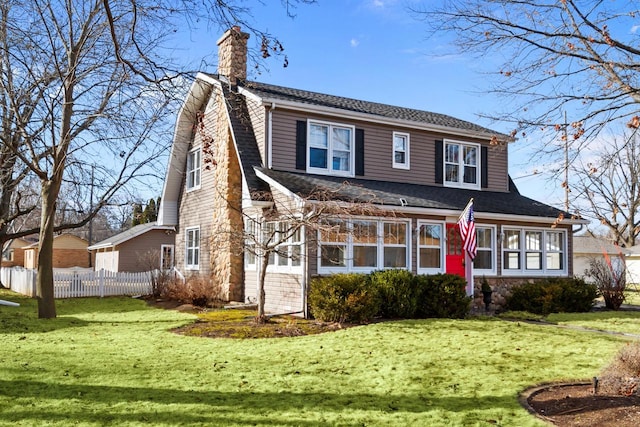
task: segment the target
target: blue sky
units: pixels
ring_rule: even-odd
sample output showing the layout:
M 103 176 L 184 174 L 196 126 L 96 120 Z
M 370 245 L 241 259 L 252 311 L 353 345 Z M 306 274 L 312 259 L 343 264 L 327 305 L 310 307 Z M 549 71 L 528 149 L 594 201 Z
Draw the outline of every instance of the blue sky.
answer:
M 486 92 L 486 76 L 481 72 L 491 69 L 491 59 L 487 58 L 480 64 L 477 60 L 450 54 L 454 49 L 443 39 L 428 38 L 426 25 L 410 15 L 406 8 L 407 2 L 400 0 L 320 0 L 318 4 L 298 6 L 295 19 L 288 18 L 279 1 L 267 0 L 268 6 L 252 0 L 246 3 L 255 5 L 252 10 L 255 25 L 276 35 L 283 44 L 288 60 L 288 67 L 284 68 L 280 59 L 267 61 L 268 70 L 259 75 L 250 75 L 251 79 L 273 84 L 446 114 L 476 123 L 507 134 L 512 130 L 508 125 L 481 120 L 477 114 L 497 109 L 499 101 Z M 510 172 L 522 194 L 561 208 L 565 197 L 558 184 L 549 181 L 544 174 L 526 177 L 535 169 L 545 169 L 530 162 L 531 144 L 522 141 L 509 144 Z M 217 48 L 215 44 L 222 32 L 214 29 L 203 29 L 185 36 L 183 45 L 185 59 L 198 63 L 204 58 L 210 64 L 205 68 L 199 67 L 202 71 L 215 72 Z

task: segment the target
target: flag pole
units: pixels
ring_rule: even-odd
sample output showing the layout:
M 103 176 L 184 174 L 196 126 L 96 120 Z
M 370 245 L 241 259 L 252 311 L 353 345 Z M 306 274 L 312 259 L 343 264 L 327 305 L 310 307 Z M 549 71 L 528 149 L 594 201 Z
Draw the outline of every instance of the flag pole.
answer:
M 473 259 L 468 249 L 468 243 L 470 239 L 472 239 L 474 248 L 475 248 L 475 224 L 470 224 L 475 222 L 474 216 L 470 215 L 473 207 L 474 198 L 470 198 L 470 199 L 460 216 L 458 220 L 461 236 L 463 240 L 463 250 L 465 278 L 467 283 L 466 292 L 468 296 L 472 296 L 474 292 L 473 267 Z M 475 250 L 474 251 L 474 257 L 475 255 Z

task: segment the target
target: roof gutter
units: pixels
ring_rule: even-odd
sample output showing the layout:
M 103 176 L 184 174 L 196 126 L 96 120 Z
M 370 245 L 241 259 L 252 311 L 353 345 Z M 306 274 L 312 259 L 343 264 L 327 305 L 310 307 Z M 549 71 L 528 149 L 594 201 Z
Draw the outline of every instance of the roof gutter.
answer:
M 376 208 L 385 211 L 407 214 L 424 215 L 447 217 L 457 217 L 461 214 L 462 210 L 445 209 L 425 208 L 406 206 L 376 205 Z M 509 214 L 488 213 L 475 211 L 473 216 L 477 219 L 500 221 L 510 221 L 534 223 L 547 224 L 552 224 L 558 222 L 557 218 L 547 217 L 528 216 Z M 560 222 L 562 224 L 589 224 L 589 221 L 581 219 L 565 219 Z M 326 203 L 322 201 L 310 200 L 306 202 L 312 205 Z M 339 202 L 338 205 L 344 207 L 353 206 L 353 203 L 343 202 Z

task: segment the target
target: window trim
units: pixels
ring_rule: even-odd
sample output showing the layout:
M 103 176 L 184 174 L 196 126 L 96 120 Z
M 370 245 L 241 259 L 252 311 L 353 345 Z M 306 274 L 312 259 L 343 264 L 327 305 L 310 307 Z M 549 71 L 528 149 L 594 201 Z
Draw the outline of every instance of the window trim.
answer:
M 491 275 L 497 275 L 497 266 L 498 262 L 497 257 L 497 229 L 496 225 L 492 225 L 477 223 L 475 228 L 476 230 L 476 241 L 478 241 L 477 237 L 477 233 L 478 229 L 489 229 L 491 236 L 491 248 L 490 250 L 492 262 L 492 269 L 480 269 L 473 267 L 474 274 Z M 484 251 L 486 250 L 477 246 L 477 252 Z
M 501 242 L 500 261 L 502 276 L 568 276 L 568 237 L 567 230 L 546 228 L 526 227 L 502 226 L 501 233 Z M 542 232 L 541 251 L 526 249 L 526 239 L 525 237 L 527 232 Z M 562 247 L 560 251 L 547 251 L 547 233 L 559 233 L 562 237 Z M 519 231 L 520 246 L 517 250 L 513 249 L 507 249 L 504 241 L 507 231 Z M 506 252 L 517 252 L 519 253 L 520 259 L 520 265 L 518 269 L 505 269 L 504 257 Z M 541 269 L 526 269 L 526 256 L 527 252 L 541 253 Z M 551 269 L 547 268 L 547 252 L 552 253 L 560 253 L 562 256 L 563 269 Z
M 482 148 L 481 144 L 477 143 L 447 139 L 443 139 L 443 153 L 442 162 L 443 186 L 452 187 L 474 189 L 481 189 L 482 181 L 482 174 L 481 170 L 482 166 Z M 464 146 L 473 147 L 477 149 L 476 168 L 476 184 L 463 183 L 464 175 L 464 166 L 462 152 Z M 459 170 L 457 182 L 449 181 L 447 179 L 447 163 L 452 164 L 452 162 L 446 162 L 447 150 L 448 145 L 458 145 L 460 150 L 458 164 Z
M 411 271 L 412 267 L 412 240 L 411 219 L 397 219 L 382 217 L 367 217 L 356 216 L 346 219 L 342 219 L 330 218 L 329 220 L 337 224 L 340 220 L 346 224 L 346 241 L 343 242 L 322 242 L 322 230 L 317 230 L 317 274 L 328 274 L 349 272 L 366 273 L 377 270 L 390 269 L 405 269 Z M 376 240 L 377 256 L 376 266 L 372 267 L 353 267 L 353 249 L 354 245 L 353 230 L 353 221 L 361 221 L 376 222 L 377 226 L 377 236 Z M 400 247 L 396 245 L 384 244 L 384 223 L 400 223 L 405 224 L 405 239 L 406 243 L 405 262 L 405 267 L 384 267 L 384 247 Z M 329 246 L 344 246 L 345 267 L 337 266 L 322 266 L 322 249 L 323 243 Z
M 355 126 L 340 123 L 309 119 L 307 123 L 306 164 L 306 172 L 324 175 L 355 177 L 355 130 Z M 350 133 L 349 170 L 347 171 L 334 170 L 332 165 L 333 147 L 332 131 L 333 127 L 349 129 Z M 327 168 L 311 167 L 311 125 L 327 126 L 328 130 L 327 153 Z
M 187 160 L 185 178 L 185 186 L 186 192 L 189 192 L 197 190 L 201 188 L 202 170 L 202 154 L 201 147 L 196 147 L 187 152 Z M 192 156 L 197 152 L 198 162 L 197 168 L 193 167 L 193 161 Z M 195 174 L 197 178 L 197 182 L 190 186 L 190 178 L 191 174 Z
M 184 260 L 185 266 L 185 270 L 199 270 L 200 252 L 201 243 L 200 226 L 194 226 L 190 227 L 185 227 L 185 256 Z M 197 246 L 189 247 L 189 233 L 197 230 Z M 197 253 L 198 255 L 196 259 L 197 263 L 195 264 L 188 264 L 189 255 L 189 251 L 197 249 Z
M 277 251 L 269 255 L 274 257 L 273 264 L 269 263 L 267 266 L 267 272 L 274 272 L 298 274 L 302 273 L 303 264 L 302 260 L 304 256 L 303 251 L 304 227 L 302 227 L 297 230 L 299 240 L 294 240 L 296 234 L 290 235 L 286 242 L 276 246 Z M 262 226 L 268 223 L 275 224 L 277 234 L 280 233 L 281 225 L 287 221 L 268 221 L 260 224 L 258 228 L 262 235 Z M 300 259 L 298 265 L 294 265 L 293 262 L 292 248 L 296 246 L 300 248 Z M 284 265 L 280 263 L 281 257 L 278 251 L 282 247 L 287 247 L 287 256 L 282 258 L 288 262 Z
M 410 134 L 406 132 L 398 132 L 394 131 L 392 135 L 392 168 L 399 169 L 410 170 Z M 396 152 L 395 141 L 396 137 L 404 137 L 406 143 L 404 152 L 405 154 L 405 163 L 400 163 L 396 162 Z
M 443 221 L 433 221 L 420 219 L 417 221 L 416 236 L 416 252 L 417 266 L 416 268 L 417 274 L 430 274 L 445 273 L 446 234 L 446 223 Z M 422 225 L 436 225 L 440 226 L 441 230 L 440 247 L 439 245 L 440 253 L 440 268 L 420 268 L 420 249 L 423 247 L 434 247 L 432 246 L 420 246 L 420 231 Z
M 243 253 L 244 251 L 244 266 L 245 270 L 254 271 L 256 270 L 258 265 L 257 260 L 258 257 L 255 250 L 256 242 L 255 244 L 256 235 L 260 235 L 259 231 L 260 229 L 259 225 L 256 219 L 252 217 L 247 217 L 249 218 L 245 218 L 244 225 L 244 231 L 245 235 Z M 248 245 L 254 247 L 253 251 L 247 249 Z M 253 239 L 246 237 L 250 235 L 254 237 L 252 238 Z M 252 257 L 253 262 L 248 261 Z

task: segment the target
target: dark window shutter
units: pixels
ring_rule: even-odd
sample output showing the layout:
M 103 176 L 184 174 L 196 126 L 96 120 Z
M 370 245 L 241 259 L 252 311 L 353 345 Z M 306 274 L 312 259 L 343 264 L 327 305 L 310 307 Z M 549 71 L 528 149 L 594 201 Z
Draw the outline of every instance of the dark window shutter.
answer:
M 364 129 L 356 129 L 355 134 L 355 175 L 364 176 L 365 172 L 364 155 Z
M 481 148 L 481 187 L 484 188 L 488 188 L 488 147 L 484 146 L 482 147 Z
M 307 152 L 307 125 L 306 121 L 297 121 L 296 130 L 296 169 L 302 170 L 306 170 L 307 158 L 306 160 Z
M 443 177 L 444 173 L 443 166 L 443 157 L 444 153 L 443 146 L 443 140 L 436 140 L 435 143 L 435 184 L 443 184 Z

